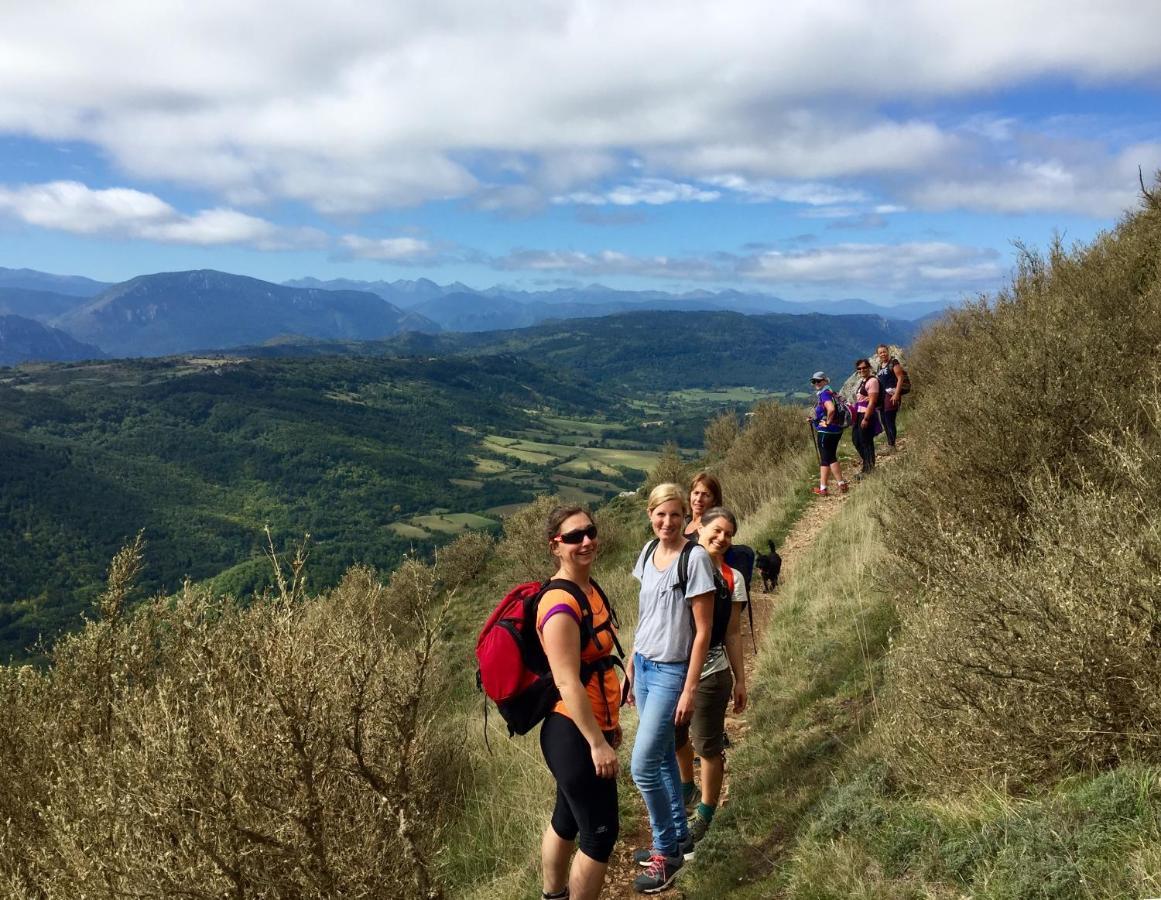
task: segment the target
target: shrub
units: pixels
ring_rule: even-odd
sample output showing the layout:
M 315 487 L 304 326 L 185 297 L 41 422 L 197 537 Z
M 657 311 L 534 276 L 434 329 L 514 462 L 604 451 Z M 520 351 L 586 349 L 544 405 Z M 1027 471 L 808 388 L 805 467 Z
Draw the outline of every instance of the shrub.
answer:
M 472 531 L 463 534 L 450 543 L 437 549 L 435 553 L 435 569 L 440 579 L 447 589 L 453 591 L 474 580 L 482 573 L 495 548 L 495 540 L 488 532 Z
M 550 576 L 554 570 L 554 559 L 549 552 L 544 532 L 544 525 L 550 512 L 562 502 L 558 498 L 548 495 L 540 495 L 530 504 L 506 517 L 504 521 L 504 536 L 498 543 L 496 552 L 501 564 L 501 581 L 515 583 L 532 580 L 542 580 Z
M 1052 247 L 1047 259 L 1026 252 L 1013 284 L 992 301 L 982 299 L 925 332 L 910 356 L 920 384 L 907 482 L 885 528 L 905 537 L 896 543 L 907 597 L 900 605 L 905 628 L 893 656 L 896 720 L 890 728 L 896 763 L 913 777 L 935 783 L 994 774 L 1017 788 L 1072 772 L 1111 767 L 1132 756 L 1161 761 L 1161 678 L 1156 665 L 1161 643 L 1156 596 L 1161 595 L 1161 539 L 1155 514 L 1161 500 L 1161 481 L 1154 476 L 1161 458 L 1161 381 L 1153 374 L 1161 330 L 1161 210 L 1151 205 L 1087 248 Z
M 669 441 L 663 447 L 657 462 L 652 469 L 646 482 L 644 491 L 646 495 L 657 485 L 670 482 L 685 485 L 693 472 L 693 467 L 681 457 L 677 445 Z
M 770 477 L 792 454 L 801 450 L 810 440 L 807 423 L 800 409 L 770 401 L 756 405 L 716 471 L 722 481 L 725 504 L 740 516 L 750 515 L 775 494 L 782 485 L 775 486 Z
M 434 571 L 412 560 L 404 564 L 385 588 L 370 569 L 352 569 L 335 590 L 309 601 L 296 592 L 301 570 L 275 595 L 257 598 L 246 606 L 189 586 L 173 598 L 156 598 L 128 617 L 119 603 L 140 552 L 119 555 L 102 608 L 105 617 L 55 645 L 49 671 L 7 670 L 0 679 L 0 761 L 13 776 L 0 799 L 0 881 L 16 896 L 382 896 L 385 884 L 400 898 L 441 897 L 433 866 L 463 753 L 456 736 L 439 727 L 446 670 L 435 646 L 443 609 L 435 594 Z
M 737 412 L 729 411 L 721 414 L 711 421 L 705 428 L 704 439 L 705 460 L 708 465 L 719 462 L 725 458 L 741 432 Z

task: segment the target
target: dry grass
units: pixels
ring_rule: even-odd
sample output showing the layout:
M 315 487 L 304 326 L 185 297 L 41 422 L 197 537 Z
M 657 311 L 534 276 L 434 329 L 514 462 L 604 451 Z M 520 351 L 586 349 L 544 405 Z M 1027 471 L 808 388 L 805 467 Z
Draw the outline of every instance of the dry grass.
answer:
M 1129 759 L 1161 760 L 1161 608 L 1161 524 L 1156 513 L 1161 506 L 1161 386 L 1153 359 L 1161 343 L 1161 211 L 1150 207 L 1086 248 L 1053 247 L 1045 259 L 1027 253 L 1013 285 L 992 302 L 979 302 L 925 333 L 910 357 L 924 387 L 912 430 L 911 476 L 887 524 L 893 533 L 903 534 L 900 609 L 906 626 L 894 656 L 894 761 L 909 777 L 936 786 L 994 776 L 1014 789 L 1049 782 L 1068 773 L 1104 770 Z

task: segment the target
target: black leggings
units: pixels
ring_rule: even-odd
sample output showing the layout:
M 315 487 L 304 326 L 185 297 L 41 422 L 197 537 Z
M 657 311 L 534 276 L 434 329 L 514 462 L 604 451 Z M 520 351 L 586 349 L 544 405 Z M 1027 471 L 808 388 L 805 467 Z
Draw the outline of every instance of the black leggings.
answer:
M 861 416 L 851 428 L 853 443 L 863 462 L 863 471 L 868 472 L 872 470 L 875 464 L 874 427 L 874 420 L 866 427 L 861 426 Z
M 884 406 L 880 411 L 881 420 L 886 434 L 888 446 L 893 448 L 896 443 L 896 420 L 898 409 L 888 409 Z
M 540 744 L 545 760 L 557 783 L 557 794 L 551 824 L 556 834 L 565 841 L 577 841 L 579 850 L 598 862 L 607 863 L 618 837 L 619 827 L 616 778 L 597 777 L 588 743 L 572 720 L 566 716 L 553 712 L 545 720 L 540 731 Z M 612 733 L 606 731 L 606 738 L 611 739 Z

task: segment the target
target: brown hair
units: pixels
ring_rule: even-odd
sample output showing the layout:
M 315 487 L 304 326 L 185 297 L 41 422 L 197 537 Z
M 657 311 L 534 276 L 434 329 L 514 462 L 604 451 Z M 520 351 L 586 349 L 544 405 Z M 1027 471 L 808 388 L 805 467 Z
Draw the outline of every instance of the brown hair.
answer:
M 563 522 L 573 515 L 584 514 L 592 521 L 592 515 L 586 507 L 575 505 L 562 505 L 553 508 L 548 515 L 545 525 L 545 538 L 550 541 L 556 537 Z
M 721 505 L 723 501 L 721 484 L 718 478 L 709 472 L 703 470 L 694 475 L 690 483 L 690 493 L 699 483 L 704 485 L 711 492 L 713 499 L 711 506 L 717 507 Z

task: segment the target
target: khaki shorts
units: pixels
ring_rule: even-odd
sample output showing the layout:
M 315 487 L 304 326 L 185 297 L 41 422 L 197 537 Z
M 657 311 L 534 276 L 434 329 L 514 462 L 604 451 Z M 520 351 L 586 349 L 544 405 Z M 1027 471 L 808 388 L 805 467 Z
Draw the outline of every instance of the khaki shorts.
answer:
M 718 756 L 723 751 L 725 731 L 724 726 L 725 715 L 732 693 L 734 681 L 731 670 L 727 667 L 700 680 L 695 696 L 694 710 L 691 723 L 687 726 L 678 726 L 675 731 L 675 746 L 680 749 L 692 738 L 694 751 L 699 757 L 706 758 Z

